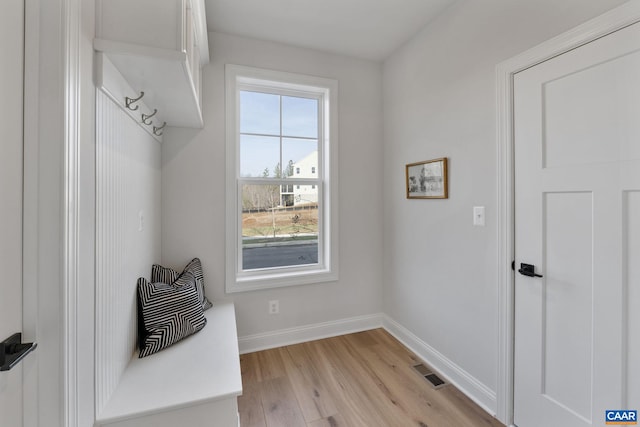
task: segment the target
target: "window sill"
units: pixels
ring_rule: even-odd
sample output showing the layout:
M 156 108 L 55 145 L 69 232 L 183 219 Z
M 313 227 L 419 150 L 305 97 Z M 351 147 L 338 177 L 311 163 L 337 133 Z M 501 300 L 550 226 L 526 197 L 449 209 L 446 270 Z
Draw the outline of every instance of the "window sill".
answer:
M 227 278 L 226 293 L 236 293 L 248 291 L 262 290 L 283 287 L 321 283 L 336 281 L 338 280 L 338 272 L 325 269 L 317 269 L 315 270 L 300 272 L 284 272 Z

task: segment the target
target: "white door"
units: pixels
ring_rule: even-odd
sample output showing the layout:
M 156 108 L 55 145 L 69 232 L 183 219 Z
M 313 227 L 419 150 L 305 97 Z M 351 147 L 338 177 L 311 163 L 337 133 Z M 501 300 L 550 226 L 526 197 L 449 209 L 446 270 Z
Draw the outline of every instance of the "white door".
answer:
M 535 273 L 544 277 L 531 277 L 515 273 L 515 353 L 514 416 L 517 427 L 569 427 L 605 425 L 605 410 L 640 409 L 640 24 L 635 24 L 517 74 L 514 81 L 516 272 L 525 263 L 535 265 Z
M 4 340 L 14 333 L 22 331 L 22 218 L 23 110 L 23 0 L 1 0 L 0 5 L 0 142 L 0 271 L 2 275 L 0 282 L 0 341 Z M 16 427 L 22 426 L 22 368 L 20 364 L 9 371 L 0 372 L 0 425 Z

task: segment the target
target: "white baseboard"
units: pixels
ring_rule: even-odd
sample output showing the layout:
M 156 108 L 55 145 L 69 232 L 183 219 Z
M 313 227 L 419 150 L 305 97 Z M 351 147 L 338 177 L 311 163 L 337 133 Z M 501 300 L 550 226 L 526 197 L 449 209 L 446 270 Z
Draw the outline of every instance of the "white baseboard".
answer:
M 394 320 L 387 315 L 383 315 L 383 327 L 386 330 L 449 382 L 460 390 L 488 413 L 495 417 L 497 405 L 497 400 L 496 393 L 466 371 L 449 359 Z
M 382 327 L 383 314 L 373 314 L 308 325 L 269 332 L 239 337 L 239 346 L 240 354 L 242 354 L 289 345 L 363 331 Z
M 495 416 L 497 405 L 496 393 L 442 354 L 385 314 L 380 314 L 367 315 L 269 332 L 239 337 L 239 349 L 242 354 L 326 338 L 383 327 L 387 331 L 402 343 L 416 355 L 491 415 Z

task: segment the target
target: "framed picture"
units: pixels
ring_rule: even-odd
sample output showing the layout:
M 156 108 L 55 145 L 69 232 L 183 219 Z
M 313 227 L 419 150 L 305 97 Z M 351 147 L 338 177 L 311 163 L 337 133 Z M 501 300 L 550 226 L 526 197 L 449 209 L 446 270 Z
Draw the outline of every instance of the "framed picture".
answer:
M 406 165 L 406 197 L 409 199 L 448 199 L 447 166 L 447 158 L 440 158 L 409 164 Z

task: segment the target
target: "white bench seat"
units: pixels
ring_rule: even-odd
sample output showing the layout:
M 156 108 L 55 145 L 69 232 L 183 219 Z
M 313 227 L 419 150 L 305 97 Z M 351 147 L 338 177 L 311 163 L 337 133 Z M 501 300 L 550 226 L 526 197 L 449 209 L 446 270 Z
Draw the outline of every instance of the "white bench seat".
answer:
M 242 386 L 234 305 L 230 303 L 221 303 L 206 311 L 207 325 L 199 332 L 158 353 L 138 360 L 136 354 L 125 371 L 114 393 L 96 421 L 96 426 L 121 427 L 174 427 L 178 426 L 201 427 L 238 427 L 237 397 L 242 394 Z

